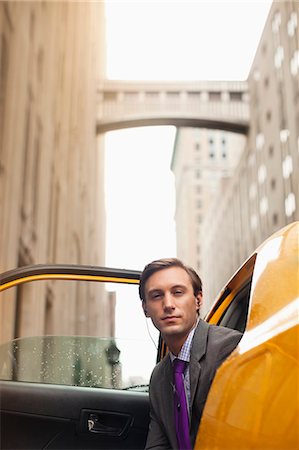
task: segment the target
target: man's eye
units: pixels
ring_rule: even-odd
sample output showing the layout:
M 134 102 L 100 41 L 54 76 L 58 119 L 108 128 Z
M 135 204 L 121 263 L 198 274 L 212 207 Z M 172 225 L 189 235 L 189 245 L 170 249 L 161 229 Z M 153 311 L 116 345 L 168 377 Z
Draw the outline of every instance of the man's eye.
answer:
M 151 298 L 156 299 L 161 297 L 161 293 L 156 293 L 151 296 L 153 297 Z
M 173 293 L 175 293 L 175 295 L 180 295 L 184 292 L 181 290 L 177 290 Z

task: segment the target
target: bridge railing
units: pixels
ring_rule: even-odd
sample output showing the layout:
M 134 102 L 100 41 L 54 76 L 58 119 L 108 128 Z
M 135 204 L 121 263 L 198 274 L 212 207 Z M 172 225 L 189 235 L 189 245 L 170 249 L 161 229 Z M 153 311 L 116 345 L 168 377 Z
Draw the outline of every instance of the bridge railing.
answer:
M 236 119 L 243 121 L 248 121 L 249 117 L 249 107 L 247 103 L 237 101 L 231 102 L 218 102 L 214 101 L 200 102 L 178 102 L 176 101 L 164 103 L 165 102 L 146 102 L 124 101 L 120 102 L 110 101 L 105 101 L 98 109 L 98 120 L 102 121 L 106 121 L 110 119 L 115 120 L 126 117 L 132 117 L 150 115 L 158 115 L 163 117 L 171 115 L 179 116 L 204 117 L 211 118 L 214 116 L 221 118 Z
M 216 119 L 243 122 L 249 122 L 249 101 L 246 82 L 207 82 L 185 85 L 177 83 L 159 85 L 154 83 L 112 82 L 108 81 L 98 87 L 98 122 L 103 123 L 139 117 L 182 117 Z

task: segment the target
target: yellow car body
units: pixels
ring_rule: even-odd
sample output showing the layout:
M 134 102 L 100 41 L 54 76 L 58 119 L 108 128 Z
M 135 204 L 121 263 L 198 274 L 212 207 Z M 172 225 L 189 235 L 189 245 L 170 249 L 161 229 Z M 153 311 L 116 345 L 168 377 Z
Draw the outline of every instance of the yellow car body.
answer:
M 247 285 L 249 305 L 244 335 L 236 349 L 218 370 L 212 385 L 205 407 L 195 445 L 195 450 L 227 449 L 232 450 L 252 449 L 257 450 L 287 450 L 299 448 L 299 421 L 298 417 L 299 391 L 299 357 L 298 350 L 299 334 L 298 330 L 299 316 L 299 273 L 298 256 L 299 222 L 290 225 L 275 234 L 259 247 L 256 252 L 241 268 L 222 291 L 205 320 L 211 323 L 222 324 L 221 320 L 227 310 L 233 303 L 242 289 Z

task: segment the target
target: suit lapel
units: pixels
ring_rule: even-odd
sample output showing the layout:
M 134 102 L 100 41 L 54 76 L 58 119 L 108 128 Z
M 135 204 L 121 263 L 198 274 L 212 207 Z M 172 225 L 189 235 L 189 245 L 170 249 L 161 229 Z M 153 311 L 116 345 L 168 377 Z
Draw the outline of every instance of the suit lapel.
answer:
M 209 325 L 202 320 L 200 320 L 194 334 L 191 350 L 190 359 L 190 386 L 191 408 L 192 408 L 194 400 L 195 395 L 199 381 L 201 369 L 200 362 L 201 358 L 205 355 L 206 351 L 208 331 Z
M 164 381 L 161 385 L 161 391 L 165 393 L 165 398 L 168 399 L 164 409 L 165 418 L 164 416 L 165 424 L 166 428 L 167 426 L 168 434 L 171 443 L 176 443 L 176 434 L 174 425 L 174 410 L 173 379 L 173 374 L 171 360 L 168 354 L 165 359 L 165 363 L 163 368 L 164 372 L 163 376 L 160 378 Z

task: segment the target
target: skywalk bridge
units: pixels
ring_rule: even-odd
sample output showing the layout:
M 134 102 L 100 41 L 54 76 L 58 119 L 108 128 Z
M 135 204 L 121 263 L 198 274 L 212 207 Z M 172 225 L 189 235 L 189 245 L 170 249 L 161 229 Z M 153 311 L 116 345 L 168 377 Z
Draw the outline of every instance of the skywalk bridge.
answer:
M 143 82 L 106 80 L 99 82 L 97 92 L 98 104 L 96 134 L 118 129 L 142 126 L 165 125 L 173 125 L 177 127 L 197 127 L 229 131 L 246 135 L 249 127 L 249 104 L 248 87 L 246 81 L 215 81 L 183 82 L 166 81 L 160 82 Z

